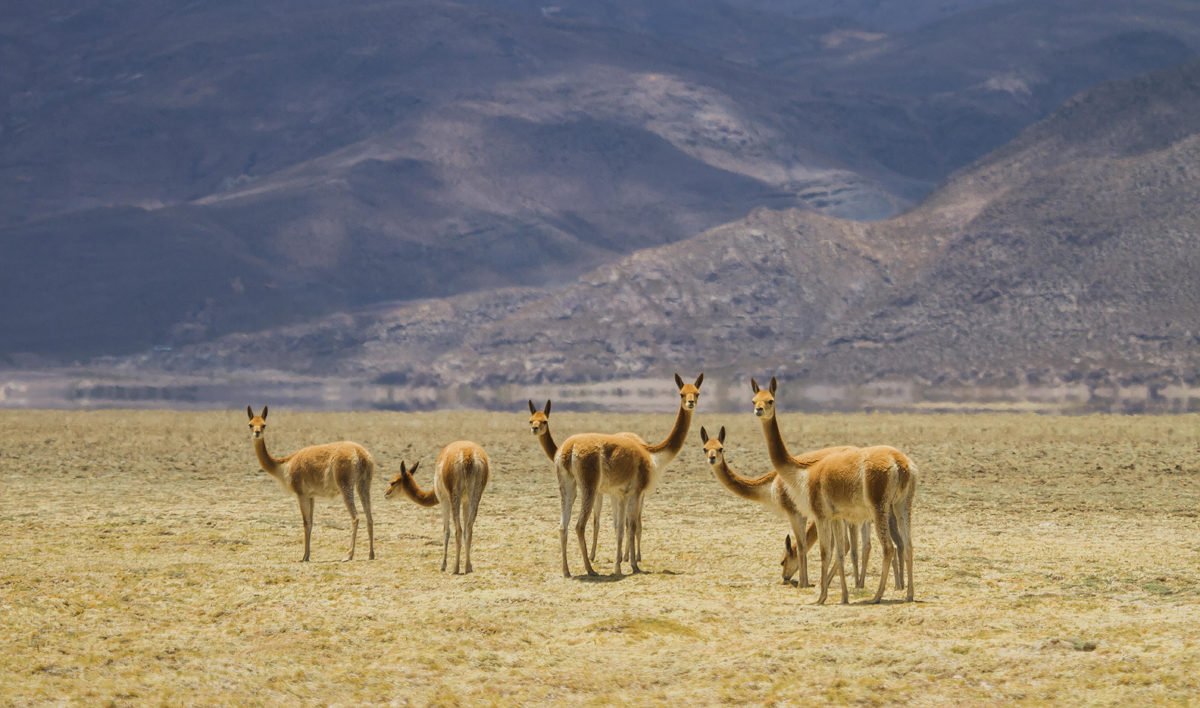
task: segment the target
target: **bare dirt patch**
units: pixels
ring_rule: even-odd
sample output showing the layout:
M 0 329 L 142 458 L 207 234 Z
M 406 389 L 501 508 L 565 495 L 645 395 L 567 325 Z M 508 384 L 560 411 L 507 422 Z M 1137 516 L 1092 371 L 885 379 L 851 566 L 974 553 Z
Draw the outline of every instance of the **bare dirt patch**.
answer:
M 557 485 L 522 413 L 301 413 L 273 407 L 267 442 L 276 455 L 307 444 L 349 438 L 368 446 L 379 463 L 374 489 L 378 561 L 365 561 L 365 523 L 360 529 L 360 560 L 342 564 L 350 524 L 339 500 L 318 500 L 311 563 L 301 565 L 302 535 L 298 505 L 256 466 L 243 412 L 0 412 L 0 678 L 5 703 L 367 703 L 436 704 L 556 702 L 761 703 L 835 702 L 941 704 L 1080 702 L 1093 704 L 1186 703 L 1198 693 L 1200 609 L 1200 472 L 1195 417 L 1051 417 L 996 415 L 783 416 L 780 423 L 793 451 L 833 444 L 889 443 L 909 452 L 924 474 L 914 510 L 916 603 L 890 588 L 881 607 L 860 604 L 870 593 L 855 590 L 851 606 L 814 606 L 815 590 L 780 585 L 778 566 L 786 524 L 721 488 L 699 452 L 698 426 L 728 426 L 727 459 L 743 475 L 768 470 L 761 430 L 751 415 L 704 415 L 702 403 L 689 441 L 645 511 L 645 574 L 595 582 L 560 577 Z M 423 486 L 436 450 L 457 437 L 477 440 L 488 450 L 494 466 L 476 526 L 472 576 L 440 574 L 441 522 L 438 510 L 386 501 L 381 492 L 401 461 L 423 460 Z M 550 423 L 559 442 L 573 432 L 630 430 L 656 441 L 669 431 L 670 415 L 624 416 L 556 412 Z M 611 569 L 613 536 L 606 509 L 598 569 Z M 572 571 L 583 570 L 572 544 Z

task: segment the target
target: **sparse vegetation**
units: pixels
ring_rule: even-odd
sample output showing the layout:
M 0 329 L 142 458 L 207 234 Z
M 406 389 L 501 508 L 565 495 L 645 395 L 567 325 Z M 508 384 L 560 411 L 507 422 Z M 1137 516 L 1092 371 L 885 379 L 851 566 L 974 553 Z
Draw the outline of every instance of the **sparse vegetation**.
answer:
M 348 523 L 336 500 L 320 500 L 309 565 L 295 562 L 302 550 L 295 502 L 258 468 L 249 446 L 243 412 L 0 412 L 0 476 L 6 484 L 0 516 L 0 681 L 5 704 L 283 703 L 457 705 L 471 703 L 719 703 L 1098 704 L 1187 703 L 1200 691 L 1200 539 L 1195 531 L 1200 488 L 1193 417 L 894 416 L 890 415 L 782 416 L 783 437 L 797 450 L 841 443 L 895 445 L 916 459 L 924 475 L 914 507 L 916 603 L 889 587 L 882 605 L 814 606 L 815 590 L 781 586 L 777 569 L 786 524 L 735 498 L 715 480 L 700 452 L 698 428 L 728 426 L 729 461 L 749 473 L 768 468 L 759 426 L 753 415 L 706 415 L 702 402 L 688 443 L 645 506 L 645 575 L 564 580 L 558 559 L 558 492 L 549 463 L 527 427 L 527 413 L 299 413 L 273 407 L 280 450 L 348 436 L 375 454 L 377 560 L 341 563 Z M 467 435 L 487 449 L 493 468 L 477 521 L 472 576 L 439 574 L 441 520 L 436 509 L 382 503 L 382 489 L 402 459 L 431 461 L 443 444 Z M 670 429 L 671 415 L 588 415 L 556 410 L 556 436 L 588 430 L 633 430 L 655 439 Z M 614 538 L 606 515 L 599 557 L 611 559 Z M 852 604 L 871 597 L 869 591 L 852 591 Z

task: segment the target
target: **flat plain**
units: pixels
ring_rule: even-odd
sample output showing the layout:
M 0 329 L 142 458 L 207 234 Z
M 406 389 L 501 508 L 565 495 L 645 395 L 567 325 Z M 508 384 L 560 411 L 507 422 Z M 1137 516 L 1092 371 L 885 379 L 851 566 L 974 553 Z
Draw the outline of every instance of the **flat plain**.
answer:
M 643 575 L 564 579 L 559 569 L 558 492 L 551 465 L 527 427 L 527 413 L 308 413 L 273 407 L 266 442 L 277 457 L 309 444 L 350 438 L 370 448 L 378 463 L 373 489 L 377 560 L 367 561 L 365 523 L 354 562 L 343 563 L 350 522 L 340 499 L 317 500 L 312 562 L 303 564 L 299 507 L 255 462 L 244 412 L 12 411 L 0 413 L 0 704 L 64 704 L 656 704 L 1187 704 L 1200 694 L 1200 464 L 1197 416 L 1156 417 L 993 415 L 780 415 L 784 436 L 793 452 L 834 444 L 891 444 L 906 451 L 922 470 L 913 519 L 916 603 L 890 586 L 881 605 L 867 605 L 868 591 L 852 591 L 850 605 L 815 605 L 816 591 L 781 584 L 779 564 L 786 524 L 718 484 L 700 453 L 699 427 L 728 427 L 727 458 L 734 470 L 749 477 L 769 470 L 761 430 L 752 414 L 705 414 L 702 400 L 686 445 L 645 507 Z M 428 488 L 437 449 L 460 437 L 482 443 L 494 466 L 477 521 L 472 575 L 442 574 L 440 512 L 382 498 L 401 461 L 423 461 L 416 480 Z M 631 430 L 654 442 L 667 435 L 671 415 L 606 415 L 555 411 L 550 426 L 558 442 L 575 432 Z M 605 509 L 597 570 L 611 571 L 614 535 Z M 880 555 L 875 549 L 868 586 L 878 578 Z M 584 568 L 572 541 L 571 571 Z

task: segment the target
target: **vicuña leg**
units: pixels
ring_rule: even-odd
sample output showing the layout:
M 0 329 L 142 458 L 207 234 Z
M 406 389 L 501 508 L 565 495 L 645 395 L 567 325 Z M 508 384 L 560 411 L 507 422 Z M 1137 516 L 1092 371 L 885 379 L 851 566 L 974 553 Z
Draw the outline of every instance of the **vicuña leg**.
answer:
M 797 545 L 796 550 L 799 557 L 799 587 L 804 588 L 810 585 L 808 576 L 807 555 L 807 543 L 806 520 L 804 516 L 797 514 L 792 514 L 790 517 L 793 535 L 797 540 Z
M 575 525 L 576 533 L 584 565 L 589 576 L 597 575 L 590 561 L 586 541 L 587 522 L 593 510 L 595 499 L 597 495 L 594 488 L 588 485 L 584 485 L 580 493 L 581 507 L 580 515 Z
M 877 592 L 871 602 L 880 603 L 891 570 L 895 552 L 895 548 L 890 536 L 889 524 L 887 511 L 881 508 L 876 508 L 874 522 L 877 538 L 881 546 L 881 551 L 883 555 L 882 572 Z
M 354 493 L 355 495 L 354 487 L 348 482 L 344 482 L 341 487 L 343 499 L 351 519 L 350 545 L 347 556 L 343 558 L 343 562 L 351 561 L 354 557 L 359 520 L 355 504 Z
M 841 589 L 842 593 L 842 604 L 848 604 L 848 586 L 844 563 L 846 548 L 851 542 L 851 528 L 853 525 L 848 522 L 842 523 L 843 529 L 838 536 L 840 544 L 838 551 L 838 568 L 840 576 Z
M 592 543 L 589 555 L 591 561 L 595 562 L 598 543 L 598 536 L 603 506 L 603 495 L 598 495 L 595 504 L 595 514 L 593 517 L 593 530 Z
M 473 535 L 473 527 L 477 513 L 482 489 L 481 485 L 473 489 L 468 503 L 468 507 L 464 511 L 466 518 L 465 522 L 466 526 L 465 532 L 466 540 L 466 552 L 465 573 L 469 574 L 473 572 L 471 560 L 471 554 Z
M 857 580 L 860 570 L 860 560 L 859 556 L 860 538 L 860 525 L 847 522 L 846 525 L 847 529 L 849 549 L 851 557 L 851 566 L 852 574 L 857 587 Z
M 562 556 L 562 568 L 564 577 L 569 578 L 570 574 L 567 556 L 567 538 L 576 491 L 575 480 L 568 474 L 560 474 L 559 479 L 561 508 L 560 541 Z
M 870 520 L 862 523 L 859 533 L 862 545 L 861 562 L 855 581 L 856 588 L 865 588 L 865 584 L 869 560 L 871 552 L 871 540 L 872 528 Z
M 452 493 L 450 507 L 455 529 L 456 553 L 456 560 L 454 571 L 456 575 L 461 573 L 461 563 L 463 539 L 462 514 L 462 499 L 460 495 Z
M 358 487 L 358 493 L 361 500 L 367 523 L 369 546 L 369 560 L 375 560 L 375 554 L 373 544 L 373 520 L 370 494 L 371 480 L 368 475 L 359 480 Z
M 448 546 L 450 535 L 450 519 L 452 511 L 450 500 L 448 499 L 439 500 L 443 518 L 443 560 L 441 569 L 444 573 L 447 569 L 448 553 Z
M 901 532 L 898 526 L 897 515 L 893 512 L 889 514 L 889 532 L 897 550 L 895 559 L 892 566 L 895 577 L 895 588 L 899 590 L 904 588 L 903 573 L 904 555 L 905 543 Z
M 903 559 L 900 564 L 901 568 L 907 568 L 906 598 L 910 603 L 914 598 L 913 575 L 913 551 L 911 535 L 911 505 L 912 499 L 911 495 L 894 505 L 897 529 L 903 541 Z
M 305 562 L 309 561 L 313 513 L 313 498 L 309 497 L 298 496 L 298 498 L 304 530 L 304 554 L 300 562 Z

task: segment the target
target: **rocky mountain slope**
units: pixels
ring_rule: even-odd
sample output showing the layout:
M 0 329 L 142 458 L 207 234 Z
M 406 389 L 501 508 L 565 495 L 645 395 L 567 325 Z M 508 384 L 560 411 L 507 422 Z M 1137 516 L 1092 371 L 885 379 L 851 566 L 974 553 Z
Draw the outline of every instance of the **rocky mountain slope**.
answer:
M 1012 144 L 963 170 L 914 210 L 884 222 L 853 222 L 804 211 L 765 209 L 679 243 L 642 251 L 588 273 L 573 284 L 550 291 L 510 291 L 361 313 L 352 320 L 333 318 L 257 335 L 244 335 L 136 360 L 138 365 L 180 370 L 235 370 L 274 361 L 306 373 L 433 383 L 579 382 L 667 375 L 677 367 L 723 373 L 727 377 L 769 373 L 819 383 L 846 385 L 894 381 L 981 386 L 1054 385 L 1108 386 L 1195 383 L 1200 319 L 1198 221 L 1193 207 L 1200 195 L 1200 62 L 1100 87 L 1076 97 Z M 287 352 L 313 350 L 313 341 L 338 342 L 302 363 Z
M 1048 111 L 1053 99 L 1098 81 L 1177 62 L 1195 51 L 1199 19 L 1186 3 L 1146 0 L 1133 15 L 1107 3 L 1055 3 L 1051 15 L 1027 3 L 918 3 L 911 17 L 949 17 L 914 29 L 871 12 L 872 3 L 845 4 L 840 17 L 806 18 L 769 1 L 530 5 L 499 0 L 485 3 L 266 0 L 260 3 L 62 0 L 15 7 L 0 20 L 0 129 L 0 329 L 0 363 L 30 365 L 214 340 L 226 334 L 304 323 L 386 303 L 508 288 L 558 287 L 638 249 L 675 243 L 761 208 L 801 207 L 834 217 L 881 219 L 899 211 L 959 167 Z M 1016 42 L 984 45 L 998 31 Z

